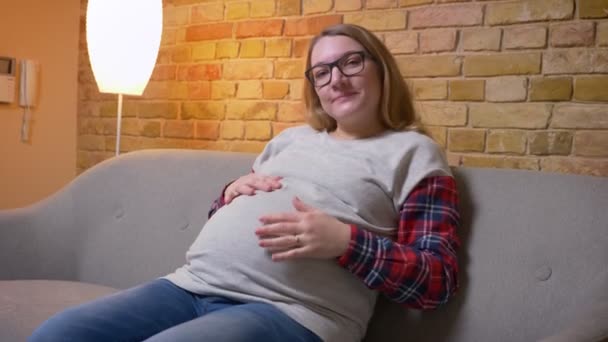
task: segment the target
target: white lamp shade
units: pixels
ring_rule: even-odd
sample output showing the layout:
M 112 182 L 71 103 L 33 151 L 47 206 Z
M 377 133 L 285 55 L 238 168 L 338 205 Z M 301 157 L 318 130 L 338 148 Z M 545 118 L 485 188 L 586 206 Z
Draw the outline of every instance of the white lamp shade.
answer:
M 90 62 L 100 92 L 131 95 L 142 95 L 156 63 L 162 32 L 162 0 L 89 0 L 86 15 L 86 35 Z

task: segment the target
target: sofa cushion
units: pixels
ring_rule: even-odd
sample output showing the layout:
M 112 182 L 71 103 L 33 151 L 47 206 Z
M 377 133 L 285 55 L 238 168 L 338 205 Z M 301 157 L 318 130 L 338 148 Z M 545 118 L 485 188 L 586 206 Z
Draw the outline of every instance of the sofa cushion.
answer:
M 0 341 L 25 341 L 32 331 L 53 314 L 65 308 L 89 301 L 101 296 L 113 293 L 118 290 L 108 287 L 86 283 L 48 280 L 13 280 L 9 281 L 0 281 Z

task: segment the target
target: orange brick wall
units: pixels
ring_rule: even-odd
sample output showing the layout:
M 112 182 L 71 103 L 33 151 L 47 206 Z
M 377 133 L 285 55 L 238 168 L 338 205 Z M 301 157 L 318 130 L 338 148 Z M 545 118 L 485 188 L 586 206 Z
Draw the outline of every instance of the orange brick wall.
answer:
M 306 51 L 310 37 L 326 26 L 337 23 L 353 23 L 367 27 L 377 34 L 395 55 L 402 73 L 412 88 L 419 115 L 435 139 L 446 148 L 451 165 L 525 169 L 608 176 L 608 0 L 332 0 L 165 0 L 163 38 L 156 68 L 143 96 L 126 98 L 123 112 L 122 151 L 152 148 L 186 148 L 259 152 L 268 140 L 285 128 L 302 122 L 301 94 Z M 86 0 L 82 0 L 79 93 L 78 167 L 81 171 L 113 155 L 115 138 L 116 96 L 98 93 L 87 57 L 84 27 Z

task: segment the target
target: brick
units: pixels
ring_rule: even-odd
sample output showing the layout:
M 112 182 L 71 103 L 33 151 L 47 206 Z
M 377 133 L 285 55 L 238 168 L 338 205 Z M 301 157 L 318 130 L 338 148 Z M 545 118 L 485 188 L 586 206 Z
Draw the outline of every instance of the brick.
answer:
M 220 131 L 221 138 L 229 140 L 236 139 L 242 139 L 244 136 L 245 126 L 244 122 L 240 121 L 222 121 Z
M 319 13 L 323 13 L 327 12 L 331 10 L 333 6 L 333 0 L 303 0 L 302 3 L 303 14 L 305 15 Z
M 163 10 L 163 27 L 167 28 L 168 27 L 183 26 L 188 24 L 190 12 L 189 8 L 181 7 L 165 7 Z
M 227 104 L 226 115 L 227 119 L 250 120 L 274 120 L 277 112 L 277 107 L 276 103 L 255 101 L 232 101 Z
M 257 99 L 262 98 L 262 82 L 258 80 L 250 80 L 248 81 L 242 81 L 238 82 L 237 88 L 237 92 L 236 97 L 240 99 Z
M 579 18 L 604 18 L 608 17 L 608 0 L 579 0 Z
M 483 152 L 485 144 L 485 130 L 463 129 L 450 129 L 448 136 L 448 147 L 450 151 L 455 152 Z
M 188 99 L 199 100 L 205 99 L 209 99 L 211 95 L 211 86 L 209 81 L 202 81 L 200 82 L 188 82 L 187 86 L 188 90 Z
M 196 139 L 215 140 L 219 138 L 219 121 L 197 121 L 195 124 L 195 135 Z
M 133 118 L 126 118 L 128 119 L 123 119 L 121 125 L 121 135 L 134 136 L 138 136 L 139 134 L 139 126 L 138 121 L 140 120 Z
M 280 36 L 283 32 L 284 20 L 280 19 L 274 19 L 270 20 L 251 21 L 243 22 L 238 22 L 236 25 L 236 38 L 263 37 Z
M 447 152 L 446 154 L 448 165 L 452 167 L 457 167 L 462 165 L 461 160 L 461 155 L 455 153 Z
M 284 130 L 288 128 L 295 127 L 301 125 L 301 123 L 293 123 L 275 122 L 271 122 L 273 137 L 275 137 Z
M 326 27 L 342 23 L 343 18 L 342 15 L 323 15 L 321 16 L 309 17 L 286 20 L 285 27 L 285 36 L 298 36 L 317 35 Z
M 440 56 L 402 57 L 396 57 L 396 60 L 401 72 L 402 76 L 407 77 L 425 77 L 448 76 L 456 76 L 460 75 L 462 60 L 460 56 L 446 55 L 440 55 Z
M 105 137 L 97 135 L 79 135 L 77 143 L 79 149 L 87 151 L 105 151 Z
M 240 53 L 240 58 L 258 58 L 264 56 L 265 42 L 259 39 L 253 40 L 246 40 L 241 42 Z
M 500 51 L 501 29 L 497 28 L 472 28 L 462 30 L 462 43 L 465 51 Z
M 359 25 L 373 31 L 394 30 L 406 29 L 406 12 L 398 10 L 389 10 L 385 11 L 361 12 L 344 14 L 344 23 Z
M 213 23 L 211 24 L 205 24 L 190 26 L 186 28 L 186 40 L 189 41 L 214 40 L 220 39 L 231 38 L 232 37 L 233 23 Z
M 447 145 L 447 129 L 446 127 L 436 126 L 425 126 L 424 128 L 431 138 L 436 142 L 443 148 L 446 149 Z
M 220 120 L 225 117 L 224 104 L 220 102 L 215 102 L 208 101 L 204 102 L 186 102 L 182 103 L 181 119 L 184 120 L 194 119 L 211 120 Z
M 163 136 L 171 138 L 194 138 L 194 127 L 192 122 L 184 121 L 180 121 L 168 120 L 164 122 L 163 131 Z
M 608 160 L 601 160 L 585 158 L 559 157 L 550 157 L 541 159 L 541 170 L 547 172 L 557 172 L 571 174 L 576 174 L 597 176 L 608 177 Z
M 150 137 L 154 138 L 156 137 L 160 137 L 161 129 L 161 127 L 160 122 L 156 121 L 145 121 L 140 123 L 139 128 L 139 135 L 146 137 Z
M 480 101 L 484 99 L 484 80 L 452 80 L 449 84 L 449 99 L 455 101 Z
M 462 157 L 462 166 L 469 167 L 492 168 L 516 169 L 535 170 L 539 170 L 539 161 L 537 158 L 502 156 L 470 156 L 466 155 Z
M 472 127 L 499 128 L 513 128 L 536 129 L 542 129 L 546 127 L 550 116 L 550 105 L 541 104 L 513 103 L 489 104 L 485 103 L 481 104 L 471 103 L 469 107 L 470 120 Z
M 557 104 L 553 110 L 553 115 L 551 123 L 551 128 L 566 128 L 599 129 L 608 129 L 608 117 L 606 114 L 606 105 L 586 104 Z
M 591 101 L 601 101 L 608 102 L 608 76 L 583 76 L 581 77 L 576 77 L 574 85 L 574 100 Z
M 176 119 L 178 115 L 179 108 L 177 103 L 169 102 L 145 102 L 137 104 L 137 118 L 157 118 L 172 119 Z
M 570 100 L 572 93 L 572 79 L 568 77 L 537 77 L 531 78 L 530 93 L 530 101 L 565 101 Z
M 428 4 L 433 2 L 435 0 L 399 0 L 399 6 L 402 7 L 407 7 L 419 5 L 424 4 Z
M 308 50 L 310 45 L 310 39 L 308 38 L 303 38 L 299 39 L 294 39 L 294 42 L 293 57 L 300 58 L 307 57 Z
M 271 78 L 273 71 L 273 65 L 272 61 L 266 60 L 262 60 L 260 61 L 229 61 L 224 64 L 224 79 L 229 80 L 265 79 Z
M 185 100 L 189 99 L 189 92 L 188 83 L 186 82 L 172 82 L 169 86 L 169 94 L 168 98 L 171 99 L 181 100 Z
M 216 50 L 216 46 L 215 42 L 203 42 L 196 45 L 192 47 L 192 61 L 208 60 L 215 59 Z
M 171 62 L 172 54 L 172 48 L 161 47 L 159 50 L 157 59 L 156 63 L 159 64 L 167 64 Z M 90 67 L 91 66 L 87 67 L 90 68 Z
M 542 131 L 538 132 L 531 132 L 529 135 L 529 153 L 533 155 L 569 155 L 572 147 L 573 136 L 571 132 L 559 131 Z
M 163 30 L 161 38 L 161 46 L 174 45 L 176 44 L 177 38 L 177 30 L 167 28 Z
M 453 51 L 455 50 L 457 41 L 457 32 L 454 30 L 448 30 L 440 29 L 438 30 L 424 30 L 420 32 L 420 49 L 422 53 Z
M 175 80 L 176 78 L 176 72 L 177 68 L 176 65 L 156 65 L 150 78 L 150 80 L 159 81 L 171 80 Z
M 286 97 L 289 91 L 289 83 L 281 81 L 263 81 L 263 99 L 282 99 Z
M 359 10 L 363 7 L 362 6 L 361 0 L 341 0 L 335 2 L 335 6 L 334 6 L 336 11 L 354 11 Z
M 525 0 L 523 1 L 514 1 L 498 3 L 491 3 L 487 5 L 486 14 L 486 23 L 490 25 L 499 25 L 528 22 L 550 20 L 569 19 L 573 17 L 574 9 L 574 0 L 546 0 L 542 1 L 534 0 Z
M 279 60 L 274 63 L 275 69 L 274 74 L 275 78 L 283 79 L 287 79 L 302 78 L 304 73 L 305 64 L 303 60 Z
M 300 102 L 294 103 L 286 102 L 284 103 L 280 103 L 278 108 L 277 121 L 282 122 L 303 122 L 305 119 L 305 108 L 304 103 Z
M 413 96 L 418 100 L 443 100 L 447 99 L 448 91 L 447 85 L 447 81 L 443 80 L 414 80 L 412 86 L 413 92 Z
M 418 29 L 419 28 L 444 27 L 461 26 L 472 26 L 481 25 L 483 20 L 483 6 L 478 4 L 465 4 L 463 5 L 437 6 L 430 6 L 417 9 L 411 10 L 409 14 L 410 20 L 410 28 Z
M 596 33 L 597 39 L 597 44 L 600 46 L 608 46 L 608 21 L 604 22 L 601 22 L 597 24 L 597 35 Z
M 265 17 L 270 17 L 274 15 L 275 11 L 275 0 L 255 0 L 257 1 L 252 1 L 251 6 L 251 10 L 250 14 L 252 18 Z
M 490 78 L 486 80 L 486 100 L 492 102 L 510 102 L 525 101 L 527 97 L 527 79 L 523 77 L 506 76 L 508 77 L 500 77 Z
M 267 40 L 266 42 L 265 57 L 287 57 L 291 56 L 291 49 L 292 39 L 273 39 L 271 40 Z
M 418 33 L 410 31 L 398 31 L 396 32 L 388 32 L 384 34 L 384 43 L 391 53 L 396 54 L 409 54 L 416 53 L 418 49 Z
M 238 2 L 226 3 L 226 18 L 229 20 L 236 20 L 248 18 L 250 13 L 250 7 L 249 2 L 244 1 Z
M 191 12 L 191 24 L 198 24 L 211 21 L 220 21 L 224 19 L 224 3 L 205 3 L 207 4 L 202 4 L 192 7 Z
M 222 71 L 221 70 L 221 64 L 197 64 L 193 65 L 186 66 L 180 66 L 178 70 L 178 80 L 194 81 L 207 80 L 217 80 L 221 78 Z
M 308 82 L 303 79 L 298 79 L 300 80 L 291 80 L 289 81 L 290 87 L 288 97 L 288 99 L 293 100 L 301 100 L 303 97 L 303 92 L 304 82 Z
M 540 73 L 541 61 L 541 53 L 519 53 L 517 54 L 474 55 L 465 56 L 463 73 L 467 76 L 492 76 L 509 75 L 536 74 Z
M 594 45 L 594 39 L 595 27 L 593 22 L 576 22 L 578 23 L 559 24 L 553 25 L 550 30 L 550 38 L 551 46 L 556 47 L 590 46 Z
M 245 139 L 250 140 L 261 140 L 268 141 L 272 136 L 272 130 L 270 122 L 266 121 L 250 121 L 245 123 Z
M 578 156 L 599 157 L 608 157 L 608 131 L 577 131 L 574 136 L 574 154 Z
M 397 0 L 367 0 L 366 3 L 366 8 L 369 9 L 381 9 L 392 8 L 396 6 L 397 4 Z
M 191 47 L 187 46 L 180 46 L 173 48 L 171 51 L 171 61 L 175 63 L 181 63 L 188 62 L 192 61 L 192 51 Z
M 509 130 L 497 130 L 493 131 L 490 131 L 487 136 L 487 143 L 486 151 L 489 153 L 505 153 L 524 154 L 526 150 L 527 135 L 525 131 Z
M 419 102 L 416 106 L 422 122 L 425 125 L 450 126 L 464 126 L 467 122 L 467 108 L 465 104 L 452 103 L 446 102 Z
M 546 74 L 565 74 L 588 73 L 608 73 L 608 50 L 596 49 L 562 49 L 558 50 L 549 50 L 543 54 L 543 72 Z
M 278 0 L 277 3 L 277 15 L 280 16 L 285 16 L 300 15 L 301 13 L 301 5 L 300 0 Z
M 537 26 L 525 26 L 519 27 L 509 27 L 504 29 L 503 45 L 505 49 L 519 49 L 542 48 L 546 47 L 547 43 L 547 30 L 545 27 Z
M 236 82 L 224 81 L 215 81 L 211 83 L 211 99 L 229 99 L 235 97 L 236 93 Z
M 234 58 L 238 55 L 240 43 L 239 42 L 229 41 L 221 41 L 223 42 L 218 42 L 216 48 L 216 58 Z

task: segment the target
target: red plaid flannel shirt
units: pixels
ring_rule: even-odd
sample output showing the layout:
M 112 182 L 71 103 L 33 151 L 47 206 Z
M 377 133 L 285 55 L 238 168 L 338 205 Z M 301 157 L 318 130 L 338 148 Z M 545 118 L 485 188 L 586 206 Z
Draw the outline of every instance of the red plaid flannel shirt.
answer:
M 351 224 L 351 239 L 347 252 L 338 258 L 338 263 L 350 271 L 371 289 L 377 290 L 392 300 L 407 307 L 421 309 L 435 308 L 445 303 L 458 287 L 458 267 L 456 251 L 460 244 L 457 234 L 460 218 L 458 210 L 458 196 L 454 179 L 448 176 L 437 176 L 423 179 L 410 193 L 401 207 L 399 224 L 395 240 L 380 236 Z M 222 195 L 213 204 L 209 213 L 209 218 L 225 204 Z

